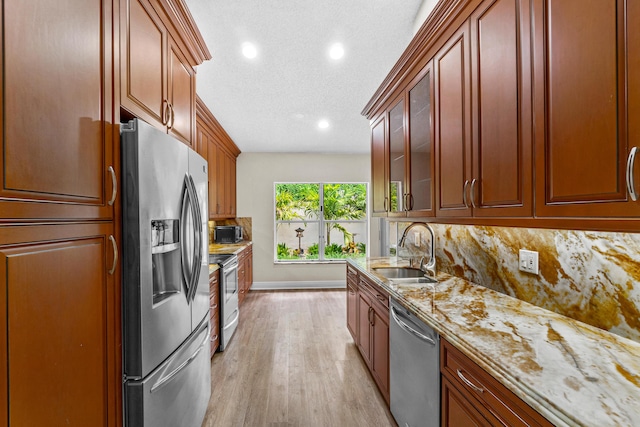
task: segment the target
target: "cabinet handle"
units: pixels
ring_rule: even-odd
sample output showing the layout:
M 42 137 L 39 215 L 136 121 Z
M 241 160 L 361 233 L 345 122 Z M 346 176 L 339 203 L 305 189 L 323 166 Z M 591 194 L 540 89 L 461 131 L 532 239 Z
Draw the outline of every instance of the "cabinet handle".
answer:
M 112 166 L 109 166 L 108 170 L 111 176 L 112 184 L 112 192 L 110 200 L 108 201 L 108 205 L 111 206 L 114 204 L 117 194 L 117 178 L 114 170 Z
M 465 206 L 466 207 L 468 208 L 469 207 L 467 197 L 467 188 L 469 184 L 469 180 L 465 180 L 465 182 L 463 188 L 463 202 Z
M 409 211 L 409 194 L 407 193 L 405 193 L 403 198 L 404 206 L 404 211 Z
M 218 339 L 218 335 L 215 335 L 211 337 L 210 340 L 212 342 L 216 341 Z
M 478 393 L 483 393 L 484 389 L 475 385 L 463 375 L 460 369 L 457 369 L 457 374 L 460 379 L 467 385 L 471 388 Z
M 475 208 L 477 207 L 475 203 L 475 185 L 477 181 L 475 178 L 471 181 L 470 192 L 470 196 L 472 207 Z
M 380 294 L 376 294 L 376 298 L 380 301 L 384 303 L 386 301 L 384 297 L 383 298 Z
M 385 212 L 389 211 L 387 209 L 387 198 L 385 195 L 383 203 L 384 210 Z
M 169 105 L 170 105 L 167 99 L 163 99 L 162 118 L 162 125 L 165 126 L 169 123 L 170 116 Z
M 411 192 L 409 195 L 409 209 L 407 210 L 413 210 L 414 202 L 414 198 Z
M 109 240 L 110 240 L 112 244 L 113 254 L 113 263 L 111 269 L 108 271 L 109 275 L 113 275 L 115 271 L 118 259 L 118 253 L 117 244 L 113 235 L 109 235 Z
M 634 169 L 635 158 L 637 151 L 637 147 L 633 147 L 630 152 L 628 158 L 627 162 L 626 177 L 627 190 L 629 194 L 632 201 L 637 201 L 638 196 L 635 190 L 634 174 L 633 167 Z
M 175 113 L 172 104 L 169 104 L 170 114 L 170 124 L 168 127 L 169 129 L 173 129 L 175 120 Z
M 214 304 L 215 305 L 209 307 L 211 308 L 209 309 L 214 310 L 218 308 L 218 304 Z

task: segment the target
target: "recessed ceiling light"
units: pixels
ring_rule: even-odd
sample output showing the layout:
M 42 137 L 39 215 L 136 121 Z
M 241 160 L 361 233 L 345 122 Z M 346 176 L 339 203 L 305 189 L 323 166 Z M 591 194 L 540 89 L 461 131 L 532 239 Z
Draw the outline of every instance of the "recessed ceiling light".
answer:
M 343 45 L 340 43 L 335 43 L 330 47 L 329 52 L 329 54 L 332 59 L 336 60 L 341 59 L 344 55 L 345 51 Z
M 255 58 L 257 55 L 257 49 L 255 45 L 249 42 L 246 42 L 242 44 L 242 52 L 245 57 L 251 59 Z
M 327 129 L 329 126 L 329 122 L 327 120 L 323 119 L 318 122 L 318 127 L 321 129 Z

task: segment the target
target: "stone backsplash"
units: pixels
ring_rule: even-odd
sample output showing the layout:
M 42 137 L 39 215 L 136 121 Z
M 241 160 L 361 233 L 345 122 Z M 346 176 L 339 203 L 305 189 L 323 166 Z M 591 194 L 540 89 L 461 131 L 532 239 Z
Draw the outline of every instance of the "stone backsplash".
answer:
M 519 299 L 636 341 L 640 342 L 640 234 L 603 232 L 432 224 L 437 243 L 436 249 L 437 269 Z M 410 230 L 405 248 L 399 248 L 398 256 L 407 256 L 423 253 L 428 243 L 428 235 L 421 226 Z M 518 267 L 519 248 L 539 252 L 540 275 L 521 272 Z M 421 231 L 421 245 L 415 245 L 415 238 L 410 234 Z M 402 232 L 409 223 L 398 223 L 398 236 Z

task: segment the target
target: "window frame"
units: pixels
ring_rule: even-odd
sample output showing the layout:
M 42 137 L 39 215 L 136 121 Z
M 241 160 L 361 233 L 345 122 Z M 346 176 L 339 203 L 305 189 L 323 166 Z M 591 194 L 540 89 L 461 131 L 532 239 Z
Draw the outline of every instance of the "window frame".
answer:
M 291 264 L 326 264 L 345 263 L 347 258 L 325 259 L 325 255 L 324 251 L 326 244 L 326 223 L 356 223 L 363 224 L 365 232 L 365 251 L 362 257 L 368 257 L 369 252 L 370 222 L 370 216 L 369 183 L 357 181 L 309 181 L 305 182 L 297 181 L 276 181 L 273 185 L 273 261 L 274 265 Z M 302 219 L 280 220 L 276 220 L 276 204 L 277 186 L 280 184 L 307 184 L 318 185 L 319 197 L 319 207 L 322 214 L 320 218 L 316 219 Z M 366 210 L 364 218 L 360 220 L 348 220 L 344 219 L 332 220 L 328 220 L 324 218 L 324 185 L 329 184 L 351 184 L 364 185 L 365 189 Z M 299 260 L 283 259 L 278 259 L 278 224 L 307 224 L 314 223 L 318 225 L 318 234 L 317 238 L 318 248 L 318 259 L 303 259 Z

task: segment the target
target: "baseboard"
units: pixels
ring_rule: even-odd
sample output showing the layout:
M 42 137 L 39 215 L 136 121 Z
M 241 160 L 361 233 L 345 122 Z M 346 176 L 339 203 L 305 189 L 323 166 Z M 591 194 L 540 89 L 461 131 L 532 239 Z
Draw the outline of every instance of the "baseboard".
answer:
M 346 282 L 343 280 L 338 280 L 334 281 L 301 281 L 279 282 L 253 282 L 250 290 L 291 290 L 314 289 L 346 289 Z

